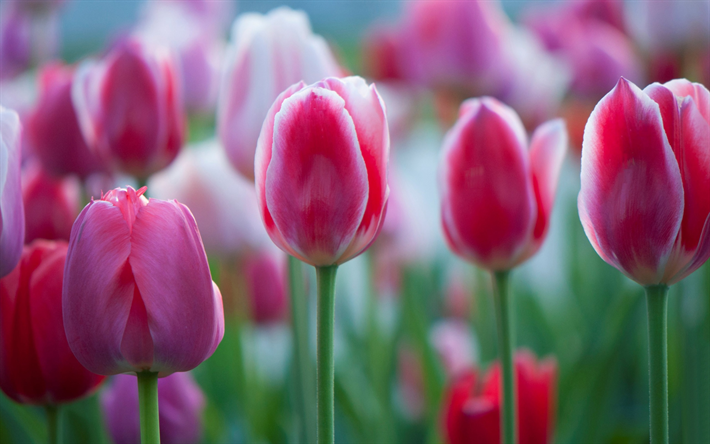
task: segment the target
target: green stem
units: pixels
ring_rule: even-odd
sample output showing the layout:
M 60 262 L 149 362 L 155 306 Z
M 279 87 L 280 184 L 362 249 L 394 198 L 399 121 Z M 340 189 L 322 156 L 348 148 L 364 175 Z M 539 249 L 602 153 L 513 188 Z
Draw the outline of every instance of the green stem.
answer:
M 45 409 L 46 409 L 47 419 L 48 443 L 51 444 L 58 444 L 59 440 L 59 407 L 56 405 L 47 405 Z
M 664 285 L 646 287 L 648 318 L 649 352 L 649 377 L 650 399 L 650 436 L 651 444 L 667 444 L 669 440 L 668 397 L 667 337 L 667 315 L 668 287 Z
M 318 444 L 334 444 L 334 356 L 333 352 L 334 324 L 334 295 L 337 266 L 333 265 L 328 267 L 316 267 L 318 295 L 317 308 L 317 414 L 318 429 L 317 440 Z
M 301 406 L 301 429 L 303 442 L 313 443 L 316 441 L 316 416 L 314 399 L 312 397 L 315 392 L 312 375 L 313 371 L 309 351 L 308 298 L 304 290 L 303 270 L 301 262 L 290 255 L 288 259 L 289 271 L 289 281 L 291 300 L 292 325 L 294 345 L 295 373 L 298 382 L 296 386 L 298 402 Z
M 501 421 L 501 442 L 507 444 L 517 444 L 516 422 L 516 409 L 514 369 L 513 359 L 514 337 L 512 317 L 512 305 L 510 298 L 508 286 L 509 278 L 509 271 L 494 271 L 493 275 L 495 295 L 494 293 L 494 302 L 496 314 L 498 335 L 498 350 L 502 374 L 502 388 L 503 398 Z
M 159 412 L 158 405 L 158 372 L 143 371 L 137 374 L 139 400 L 140 422 L 141 444 L 160 444 Z

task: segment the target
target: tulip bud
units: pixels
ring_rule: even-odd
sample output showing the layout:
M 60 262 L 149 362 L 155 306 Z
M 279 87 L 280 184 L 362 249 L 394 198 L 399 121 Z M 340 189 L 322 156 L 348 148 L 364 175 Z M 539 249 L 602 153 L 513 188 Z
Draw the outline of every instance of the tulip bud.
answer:
M 158 380 L 158 394 L 160 438 L 162 444 L 194 444 L 199 442 L 202 429 L 201 417 L 205 404 L 204 395 L 190 373 L 179 372 Z M 122 374 L 113 377 L 111 383 L 101 394 L 101 405 L 108 432 L 115 444 L 131 444 L 140 442 L 139 400 L 135 376 Z
M 32 57 L 32 19 L 30 15 L 23 11 L 14 4 L 9 2 L 4 2 L 0 7 L 0 79 L 9 79 L 19 74 L 28 68 L 31 63 Z
M 224 319 L 221 295 L 217 286 L 212 282 L 206 255 L 195 221 L 188 208 L 176 201 L 148 200 L 142 195 L 146 188 L 138 190 L 116 188 L 87 205 L 74 223 L 67 258 L 63 291 L 63 304 L 65 328 L 73 352 L 83 365 L 96 373 L 105 375 L 143 371 L 160 372 L 162 376 L 194 368 L 213 353 L 224 335 Z
M 598 103 L 585 127 L 581 169 L 581 188 L 578 200 L 579 214 L 587 236 L 597 252 L 604 260 L 641 285 L 672 284 L 683 279 L 703 264 L 710 255 L 710 92 L 702 85 L 677 79 L 662 85 L 655 83 L 642 90 L 622 77 L 613 90 Z
M 0 169 L 2 173 L 0 177 L 0 278 L 11 272 L 19 261 L 25 236 L 25 221 L 21 185 L 21 127 L 18 115 L 13 111 L 0 106 Z
M 67 246 L 66 241 L 52 242 L 40 240 L 25 247 L 19 264 L 11 273 L 0 280 L 0 307 L 2 315 L 0 327 L 0 387 L 9 397 L 18 402 L 34 404 L 55 404 L 69 402 L 89 394 L 103 381 L 104 377 L 91 373 L 82 366 L 72 353 L 65 334 L 62 313 L 62 285 Z
M 440 173 L 442 204 L 442 221 L 447 242 L 456 254 L 484 268 L 495 271 L 511 269 L 533 255 L 541 246 L 548 228 L 558 178 L 567 145 L 567 134 L 562 120 L 552 120 L 538 127 L 532 137 L 529 150 L 523 125 L 513 110 L 492 98 L 469 99 L 461 105 L 459 120 L 445 137 Z
M 250 302 L 252 318 L 257 324 L 265 324 L 284 320 L 287 312 L 288 302 L 286 275 L 286 258 L 280 250 L 273 248 L 265 248 L 260 251 L 249 254 L 244 258 L 243 266 L 246 282 L 246 287 Z
M 33 163 L 27 166 L 23 173 L 23 183 L 22 187 L 26 226 L 25 233 L 25 243 L 29 243 L 36 239 L 56 240 L 60 239 L 68 241 L 74 221 L 79 212 L 80 206 L 80 185 L 75 177 L 56 178 L 49 175 L 37 164 Z
M 329 78 L 309 86 L 301 82 L 290 87 L 277 98 L 264 121 L 256 153 L 255 172 L 258 205 L 268 234 L 278 247 L 300 260 L 315 266 L 339 265 L 359 255 L 371 244 L 378 232 L 384 215 L 389 191 L 387 183 L 387 166 L 389 155 L 389 137 L 384 105 L 374 86 L 368 86 L 361 77 L 350 77 L 342 79 Z
M 443 420 L 448 444 L 500 444 L 500 413 L 502 397 L 500 391 L 500 367 L 496 362 L 480 383 L 478 372 L 470 371 L 453 382 L 448 389 L 444 404 Z M 539 362 L 529 350 L 519 350 L 515 356 L 517 415 L 520 444 L 539 443 L 543 444 L 551 442 L 554 428 L 557 369 L 555 358 L 548 358 Z
M 74 68 L 56 63 L 52 63 L 43 67 L 39 75 L 39 99 L 27 119 L 27 136 L 32 148 L 42 163 L 45 170 L 52 174 L 60 176 L 71 174 L 75 174 L 84 179 L 93 173 L 106 170 L 104 166 L 95 153 L 89 149 L 81 132 L 71 96 L 72 83 L 74 75 Z
M 183 142 L 185 120 L 182 101 L 181 85 L 170 52 L 164 47 L 152 46 L 133 40 L 127 40 L 117 44 L 101 61 L 89 61 L 81 65 L 74 80 L 72 94 L 82 132 L 89 146 L 114 164 L 119 170 L 142 179 L 167 166 L 176 156 Z
M 241 15 L 235 22 L 232 29 L 232 38 L 224 68 L 222 85 L 219 96 L 217 123 L 218 133 L 232 163 L 238 171 L 250 180 L 254 179 L 254 156 L 260 129 L 269 109 L 279 94 L 294 83 L 301 81 L 312 83 L 329 76 L 340 76 L 342 72 L 332 55 L 325 41 L 319 36 L 312 33 L 306 13 L 283 7 L 274 10 L 264 16 L 252 13 Z

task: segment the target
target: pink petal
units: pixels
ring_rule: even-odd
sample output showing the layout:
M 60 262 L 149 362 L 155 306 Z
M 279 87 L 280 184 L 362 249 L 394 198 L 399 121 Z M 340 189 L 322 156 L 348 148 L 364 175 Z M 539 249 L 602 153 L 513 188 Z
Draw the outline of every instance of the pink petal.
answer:
M 304 82 L 299 82 L 290 87 L 280 94 L 270 109 L 264 121 L 258 141 L 255 157 L 254 173 L 255 177 L 255 185 L 259 209 L 267 232 L 274 243 L 285 252 L 301 260 L 305 260 L 289 246 L 283 238 L 277 227 L 267 206 L 265 190 L 267 172 L 272 156 L 274 136 L 274 127 L 276 114 L 281 110 L 283 102 L 297 91 L 301 90 L 306 86 Z
M 363 218 L 352 243 L 338 262 L 342 263 L 360 254 L 364 249 L 373 240 L 379 226 L 389 191 L 387 183 L 387 166 L 389 155 L 389 134 L 385 110 L 385 106 L 374 85 L 368 86 L 364 79 L 355 76 L 342 79 L 332 78 L 325 79 L 322 83 L 335 92 L 345 100 L 345 108 L 352 118 L 357 134 L 358 140 L 367 171 L 369 190 L 368 200 Z
M 217 307 L 207 259 L 194 218 L 187 208 L 176 202 L 151 199 L 147 205 L 139 210 L 136 216 L 131 241 L 130 265 L 146 311 L 147 321 L 154 347 L 154 357 L 151 370 L 167 374 L 177 371 L 187 371 L 197 366 L 214 351 L 215 332 L 220 329 L 220 321 L 215 314 Z
M 268 168 L 265 186 L 265 195 L 268 208 L 279 231 L 289 246 L 314 266 L 329 265 L 336 263 L 352 240 L 360 223 L 367 204 L 368 192 L 367 170 L 361 153 L 353 120 L 345 108 L 345 101 L 334 92 L 319 87 L 311 87 L 296 93 L 285 100 L 275 119 L 272 158 Z
M 664 131 L 659 106 L 636 86 L 622 78 L 614 89 L 599 102 L 592 113 L 585 129 L 582 155 L 581 190 L 578 202 L 581 219 L 587 233 L 594 232 L 597 253 L 637 282 L 643 285 L 657 284 L 661 280 L 665 263 L 668 258 L 680 226 L 683 209 L 683 193 L 680 171 Z
M 537 219 L 533 230 L 531 242 L 528 246 L 525 254 L 520 261 L 525 260 L 537 251 L 543 242 L 548 229 L 559 176 L 568 144 L 568 137 L 565 122 L 561 119 L 556 119 L 545 123 L 536 129 L 532 137 L 530 152 L 530 161 L 537 207 Z
M 135 286 L 128 262 L 128 258 L 131 247 L 128 227 L 119 209 L 111 204 L 103 201 L 92 201 L 81 213 L 73 226 L 64 274 L 62 309 L 66 334 L 72 352 L 85 367 L 94 373 L 106 375 L 128 372 L 134 370 L 124 359 L 121 352 L 121 342 L 132 302 Z
M 692 83 L 685 79 L 676 79 L 668 82 L 663 85 L 670 90 L 677 96 L 681 98 L 688 97 L 688 96 L 692 97 L 704 119 L 710 124 L 710 91 L 703 85 L 699 83 Z
M 535 205 L 526 149 L 524 129 L 520 120 L 513 111 L 494 99 L 485 98 L 468 100 L 462 107 L 468 108 L 464 115 L 447 135 L 444 144 L 444 159 L 442 163 L 443 197 L 443 223 L 452 248 L 483 267 L 489 269 L 507 269 L 514 265 L 529 237 L 535 220 Z
M 0 106 L 0 245 L 0 277 L 7 275 L 13 270 L 20 259 L 22 253 L 23 243 L 25 236 L 25 214 L 23 206 L 21 186 L 21 160 L 22 156 L 21 143 L 21 125 L 18 115 L 13 111 Z

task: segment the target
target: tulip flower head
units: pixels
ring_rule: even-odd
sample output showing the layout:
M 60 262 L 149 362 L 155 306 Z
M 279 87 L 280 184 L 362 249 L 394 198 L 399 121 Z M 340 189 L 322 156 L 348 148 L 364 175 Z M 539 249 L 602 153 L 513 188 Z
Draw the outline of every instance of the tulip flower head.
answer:
M 540 248 L 548 229 L 559 174 L 567 145 L 567 134 L 563 121 L 556 119 L 543 124 L 533 133 L 529 151 L 525 130 L 518 116 L 512 109 L 492 98 L 485 97 L 481 99 L 470 99 L 462 104 L 458 121 L 445 137 L 440 172 L 442 203 L 442 221 L 447 242 L 456 254 L 486 269 L 496 271 L 509 270 L 529 258 Z
M 205 396 L 194 380 L 190 373 L 179 372 L 158 380 L 158 393 L 160 436 L 161 444 L 194 444 L 199 442 L 202 429 L 201 416 L 205 406 Z M 101 394 L 101 406 L 109 434 L 115 444 L 131 444 L 140 442 L 139 399 L 135 376 L 122 374 L 113 377 L 111 383 Z
M 79 361 L 93 372 L 106 375 L 141 371 L 159 372 L 163 376 L 176 372 L 191 370 L 212 354 L 224 335 L 224 319 L 221 295 L 217 287 L 212 281 L 205 251 L 194 219 L 188 208 L 176 201 L 148 200 L 143 195 L 145 187 L 137 191 L 130 187 L 114 189 L 88 204 L 73 225 L 66 265 L 63 292 L 63 307 L 65 327 L 70 346 Z
M 89 146 L 122 171 L 142 179 L 167 166 L 176 156 L 183 143 L 185 121 L 180 80 L 170 51 L 166 47 L 153 46 L 134 40 L 126 40 L 119 43 L 100 61 L 88 61 L 81 65 L 75 76 L 72 95 L 82 131 Z
M 578 202 L 580 218 L 586 234 L 598 254 L 607 262 L 641 285 L 673 284 L 688 276 L 710 257 L 710 128 L 710 93 L 704 86 L 684 80 L 674 80 L 663 85 L 655 83 L 642 90 L 624 78 L 597 104 L 585 128 L 582 153 L 581 186 Z
M 22 253 L 22 248 L 25 235 L 25 221 L 21 185 L 21 126 L 19 118 L 16 112 L 0 106 L 0 277 L 5 276 L 13 270 L 18 262 Z
M 72 353 L 65 333 L 62 312 L 62 288 L 64 268 L 67 251 L 67 243 L 63 241 L 54 242 L 39 240 L 24 247 L 21 261 L 11 273 L 0 280 L 0 387 L 4 393 L 14 400 L 21 403 L 54 405 L 71 401 L 89 395 L 105 378 L 85 369 Z
M 344 79 L 328 78 L 307 87 L 302 81 L 290 87 L 278 97 L 269 111 L 258 142 L 255 164 L 257 199 L 267 233 L 279 248 L 304 262 L 317 266 L 339 265 L 357 256 L 367 249 L 378 233 L 384 214 L 389 191 L 387 183 L 387 165 L 389 154 L 389 137 L 384 104 L 374 86 L 368 86 L 361 77 L 349 77 Z
M 444 402 L 443 420 L 448 444 L 497 444 L 501 442 L 499 424 L 501 405 L 500 380 L 501 372 L 497 362 L 480 382 L 480 375 L 474 370 L 470 370 L 455 380 L 450 386 Z M 515 370 L 518 382 L 516 390 L 519 444 L 543 444 L 551 442 L 554 428 L 557 369 L 556 361 L 551 357 L 538 362 L 530 351 L 522 350 L 515 354 Z
M 291 85 L 302 80 L 309 84 L 329 76 L 340 76 L 342 72 L 324 39 L 312 32 L 307 15 L 301 11 L 295 11 L 282 6 L 263 16 L 252 13 L 240 15 L 233 25 L 231 43 L 227 51 L 218 107 L 217 126 L 219 136 L 234 167 L 249 180 L 254 180 L 254 156 L 261 126 L 271 106 L 279 94 Z

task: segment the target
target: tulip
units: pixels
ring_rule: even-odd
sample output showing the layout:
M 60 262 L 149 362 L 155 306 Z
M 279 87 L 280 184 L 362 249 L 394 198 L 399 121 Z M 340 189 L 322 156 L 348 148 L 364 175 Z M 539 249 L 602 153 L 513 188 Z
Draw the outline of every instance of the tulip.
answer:
M 430 332 L 429 337 L 433 347 L 437 352 L 442 363 L 448 380 L 455 379 L 473 366 L 475 361 L 475 349 L 474 340 L 469 327 L 465 321 L 457 320 L 443 320 L 434 325 Z
M 283 7 L 273 10 L 264 16 L 252 13 L 241 15 L 235 22 L 232 29 L 232 35 L 223 72 L 223 80 L 219 96 L 217 123 L 218 134 L 234 167 L 248 179 L 254 180 L 254 156 L 261 126 L 271 106 L 279 94 L 294 83 L 301 81 L 312 83 L 329 76 L 339 76 L 342 72 L 324 40 L 319 36 L 312 33 L 306 13 Z
M 25 231 L 25 243 L 29 243 L 36 239 L 56 240 L 60 239 L 68 241 L 74 221 L 79 212 L 80 206 L 80 185 L 76 179 L 71 177 L 61 178 L 56 178 L 49 175 L 36 162 L 25 167 L 22 190 L 25 213 L 26 226 Z
M 682 280 L 702 265 L 710 256 L 710 163 L 710 93 L 704 86 L 683 80 L 675 80 L 662 85 L 655 83 L 642 90 L 622 77 L 613 90 L 597 104 L 586 126 L 582 152 L 581 188 L 578 200 L 579 214 L 586 234 L 598 254 L 607 262 L 638 283 L 646 288 L 648 311 L 651 425 L 651 442 L 668 442 L 667 354 L 667 304 L 668 286 Z
M 45 170 L 52 174 L 59 176 L 75 174 L 84 179 L 96 172 L 101 172 L 106 169 L 95 153 L 90 150 L 85 141 L 81 132 L 71 96 L 72 83 L 74 75 L 74 68 L 56 63 L 43 66 L 39 75 L 39 97 L 27 120 L 27 136 L 31 147 L 42 163 Z
M 265 248 L 260 251 L 248 255 L 242 264 L 246 280 L 246 287 L 250 302 L 252 318 L 257 324 L 266 324 L 278 322 L 284 319 L 288 305 L 286 282 L 286 257 L 277 249 Z
M 479 374 L 473 369 L 462 375 L 449 386 L 444 403 L 443 421 L 448 444 L 500 444 L 501 439 L 498 427 L 501 405 L 501 395 L 499 387 L 500 368 L 497 362 L 479 383 Z M 518 425 L 520 432 L 520 444 L 542 444 L 551 442 L 554 428 L 557 364 L 553 357 L 538 362 L 533 354 L 526 350 L 516 352 L 515 363 L 517 378 L 519 382 L 516 394 L 518 409 Z
M 224 319 L 221 295 L 216 285 L 212 282 L 207 259 L 194 218 L 188 208 L 176 201 L 148 200 L 143 195 L 145 188 L 137 190 L 117 188 L 88 204 L 80 214 L 73 226 L 67 258 L 63 291 L 63 305 L 65 329 L 72 351 L 83 365 L 95 373 L 108 375 L 129 372 L 137 372 L 141 402 L 142 440 L 158 441 L 157 377 L 194 368 L 213 353 L 224 334 Z
M 135 176 L 142 182 L 151 174 L 167 166 L 176 156 L 182 144 L 185 124 L 180 81 L 171 55 L 167 48 L 149 45 L 135 40 L 126 40 L 116 45 L 101 61 L 85 61 L 77 71 L 72 88 L 72 95 L 82 132 L 89 146 L 123 172 Z
M 56 409 L 58 405 L 87 396 L 97 388 L 104 378 L 85 369 L 73 355 L 65 333 L 62 315 L 62 285 L 67 246 L 65 241 L 52 242 L 40 240 L 24 247 L 20 263 L 12 272 L 0 280 L 0 389 L 13 400 L 22 403 L 47 406 L 51 437 L 56 438 Z
M 337 266 L 362 253 L 373 241 L 383 220 L 389 191 L 387 184 L 387 166 L 389 154 L 389 139 L 384 104 L 374 86 L 369 87 L 361 77 L 349 77 L 344 79 L 328 78 L 309 86 L 300 82 L 288 88 L 274 102 L 263 125 L 255 156 L 255 179 L 258 205 L 267 232 L 277 246 L 292 256 L 316 267 L 318 289 L 318 443 L 332 443 L 334 439 L 333 330 L 335 277 Z
M 4 2 L 0 7 L 0 79 L 9 79 L 19 74 L 30 66 L 32 58 L 32 17 L 23 11 L 14 4 L 9 2 Z
M 494 279 L 495 303 L 498 331 L 499 351 L 503 375 L 503 413 L 501 417 L 502 434 L 506 442 L 516 442 L 515 399 L 515 385 L 512 360 L 513 336 L 509 308 L 508 279 L 510 270 L 532 256 L 540 247 L 547 233 L 558 178 L 567 145 L 567 134 L 562 120 L 553 120 L 538 127 L 532 137 L 530 151 L 526 151 L 526 134 L 521 121 L 513 110 L 492 98 L 469 99 L 462 104 L 459 119 L 445 138 L 440 172 L 442 204 L 442 222 L 447 243 L 456 254 L 490 271 Z
M 25 233 L 25 221 L 21 185 L 21 127 L 18 115 L 13 111 L 0 106 L 0 166 L 2 173 L 0 177 L 0 278 L 5 276 L 13 270 L 20 259 Z
M 202 429 L 201 417 L 205 404 L 204 394 L 194 380 L 190 373 L 179 372 L 160 379 L 158 383 L 158 400 L 160 411 L 160 438 L 162 444 L 193 444 L 199 442 Z M 114 444 L 131 444 L 140 442 L 139 407 L 138 393 L 134 376 L 122 374 L 113 377 L 111 383 L 101 394 L 101 406 L 109 434 L 113 440 Z

